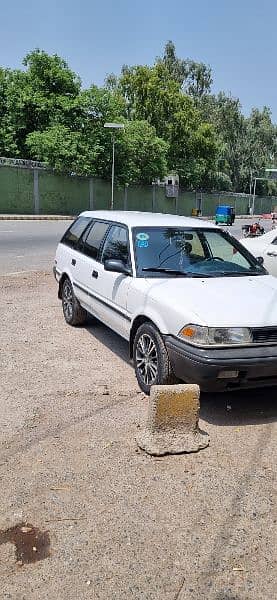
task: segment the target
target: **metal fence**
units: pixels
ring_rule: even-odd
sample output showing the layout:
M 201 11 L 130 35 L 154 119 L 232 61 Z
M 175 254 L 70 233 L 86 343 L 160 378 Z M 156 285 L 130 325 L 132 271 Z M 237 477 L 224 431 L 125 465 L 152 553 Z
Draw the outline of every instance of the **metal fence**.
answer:
M 97 179 L 57 174 L 29 161 L 29 164 L 19 164 L 9 165 L 0 162 L 0 214 L 52 214 L 75 215 L 86 209 L 108 209 L 110 205 L 111 193 L 111 186 L 110 182 Z M 166 197 L 166 188 L 157 185 L 141 186 L 130 185 L 121 187 L 116 186 L 114 196 L 114 208 L 122 210 L 137 210 L 168 213 L 176 213 L 182 215 L 191 215 L 193 208 L 200 208 L 203 216 L 212 216 L 218 204 L 230 204 L 235 207 L 236 215 L 247 215 L 250 207 L 253 198 L 246 194 L 236 194 L 228 192 L 209 193 L 201 192 L 193 192 L 180 189 L 178 198 Z M 277 205 L 277 197 L 263 197 L 257 196 L 255 200 L 255 214 L 271 213 Z

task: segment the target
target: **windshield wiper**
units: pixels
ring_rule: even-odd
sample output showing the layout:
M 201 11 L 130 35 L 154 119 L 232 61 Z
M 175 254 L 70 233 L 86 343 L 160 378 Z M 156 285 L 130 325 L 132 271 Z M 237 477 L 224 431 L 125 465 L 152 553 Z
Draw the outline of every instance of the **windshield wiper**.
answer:
M 187 276 L 187 275 L 188 274 L 183 271 L 175 269 L 171 269 L 160 267 L 144 267 L 143 269 L 142 267 L 142 271 L 162 272 L 174 274 L 178 275 Z
M 212 276 L 214 277 L 221 276 L 237 277 L 240 276 L 254 276 L 263 275 L 266 273 L 254 271 L 237 272 L 235 271 L 214 271 Z
M 157 272 L 161 272 L 173 274 L 177 275 L 181 275 L 184 277 L 193 277 L 197 278 L 197 277 L 201 278 L 206 277 L 213 277 L 213 275 L 204 273 L 189 272 L 185 272 L 180 270 L 160 267 L 144 267 L 143 269 L 142 267 L 142 271 Z

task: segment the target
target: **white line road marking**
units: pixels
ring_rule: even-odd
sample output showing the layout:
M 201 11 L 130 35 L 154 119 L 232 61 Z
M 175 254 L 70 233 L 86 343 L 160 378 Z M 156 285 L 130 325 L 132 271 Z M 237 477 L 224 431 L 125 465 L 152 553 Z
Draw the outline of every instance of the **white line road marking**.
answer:
M 14 258 L 23 258 L 26 256 L 24 255 L 19 255 Z
M 3 233 L 14 233 L 14 230 L 1 230 L 0 228 L 0 234 Z
M 19 275 L 29 273 L 37 273 L 40 271 L 36 270 L 26 270 L 22 271 L 15 272 L 5 273 L 0 276 L 4 277 L 16 275 Z

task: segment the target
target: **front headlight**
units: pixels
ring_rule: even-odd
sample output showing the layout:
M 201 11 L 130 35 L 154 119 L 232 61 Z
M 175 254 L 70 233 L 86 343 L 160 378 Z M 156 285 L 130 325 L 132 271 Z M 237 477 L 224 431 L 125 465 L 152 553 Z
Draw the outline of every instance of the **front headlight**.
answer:
M 247 328 L 242 327 L 220 328 L 211 328 L 190 324 L 182 328 L 178 335 L 183 340 L 191 344 L 199 346 L 205 346 L 214 345 L 218 346 L 241 345 L 246 345 L 252 343 L 252 336 L 250 330 Z

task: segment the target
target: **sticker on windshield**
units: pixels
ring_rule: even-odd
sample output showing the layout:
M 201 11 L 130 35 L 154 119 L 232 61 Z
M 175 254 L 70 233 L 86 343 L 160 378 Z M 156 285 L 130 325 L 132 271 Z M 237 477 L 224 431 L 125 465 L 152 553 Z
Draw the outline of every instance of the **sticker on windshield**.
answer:
M 140 241 L 145 241 L 149 240 L 149 235 L 147 233 L 143 232 L 136 234 L 136 239 Z
M 142 248 L 146 248 L 150 245 L 149 244 L 148 240 L 139 240 L 141 239 L 137 240 L 137 247 Z

